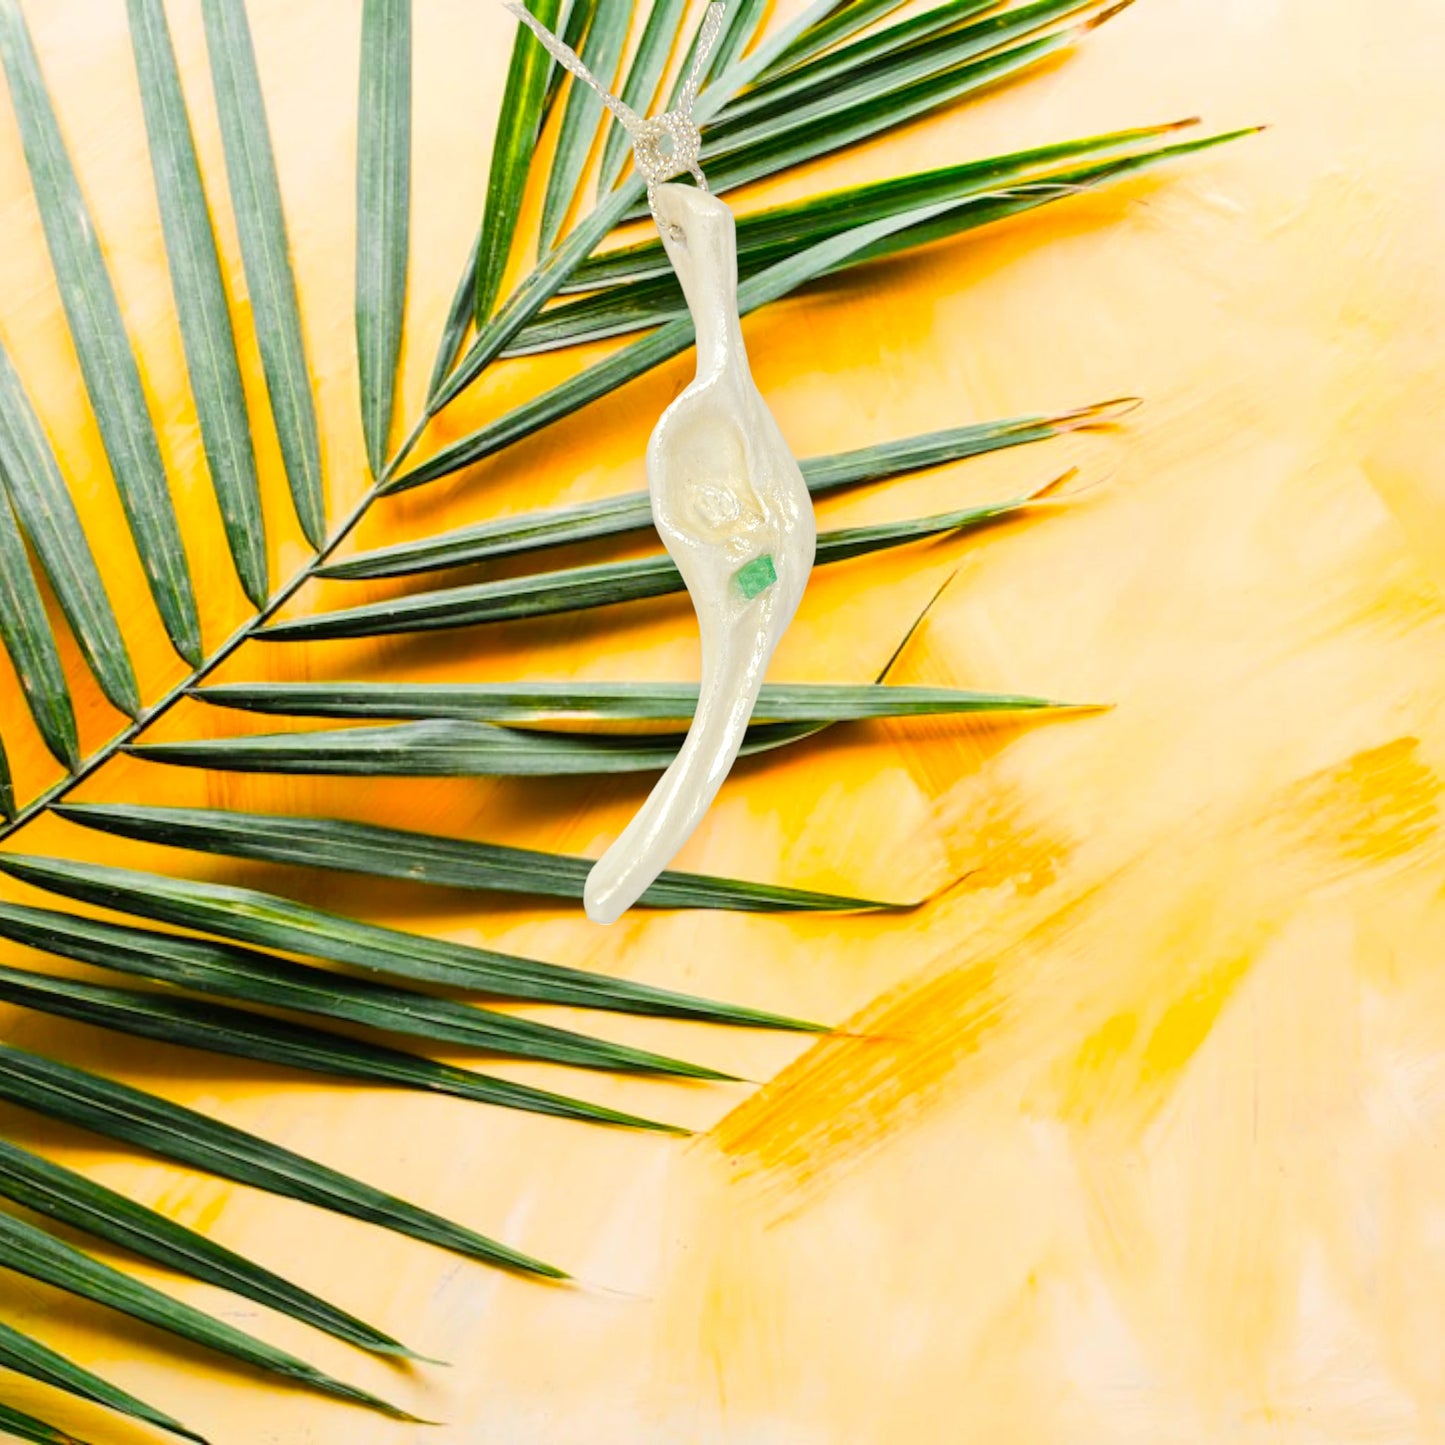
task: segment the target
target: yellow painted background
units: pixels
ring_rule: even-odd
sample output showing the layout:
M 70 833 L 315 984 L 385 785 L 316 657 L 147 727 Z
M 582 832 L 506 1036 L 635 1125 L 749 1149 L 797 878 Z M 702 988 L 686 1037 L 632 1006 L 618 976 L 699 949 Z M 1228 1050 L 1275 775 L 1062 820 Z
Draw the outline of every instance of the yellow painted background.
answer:
M 1268 121 L 1265 136 L 777 305 L 745 326 L 759 382 L 801 456 L 960 423 L 1138 393 L 1147 404 L 1114 433 L 1064 439 L 826 503 L 826 522 L 903 516 L 1015 493 L 1076 462 L 1095 487 L 1069 506 L 968 542 L 924 546 L 820 573 L 773 677 L 866 680 L 945 577 L 957 574 L 892 679 L 1114 702 L 1114 712 L 1047 724 L 871 724 L 739 769 L 682 865 L 931 903 L 900 920 L 646 916 L 601 933 L 574 915 L 332 878 L 312 880 L 304 896 L 392 921 L 843 1024 L 847 1036 L 819 1043 L 602 1017 L 590 1026 L 735 1069 L 757 1085 L 707 1088 L 568 1078 L 579 1092 L 692 1124 L 700 1137 L 680 1144 L 383 1091 L 345 1090 L 20 1016 L 3 1019 L 10 1040 L 95 1063 L 361 1175 L 576 1270 L 574 1291 L 515 1281 L 368 1228 L 126 1157 L 7 1111 L 0 1124 L 301 1280 L 454 1366 L 407 1376 L 203 1288 L 175 1289 L 446 1426 L 401 1427 L 233 1372 L 9 1277 L 6 1311 L 224 1445 L 1062 1442 L 1066 1445 L 1445 1441 L 1445 932 L 1438 774 L 1445 765 L 1445 84 L 1445 6 L 1433 0 L 1143 0 L 1059 66 L 773 188 L 785 194 L 1196 112 L 1217 128 Z M 194 435 L 120 0 L 33 0 L 26 6 L 144 363 L 215 640 L 242 614 Z M 353 0 L 251 0 L 321 409 L 333 516 L 363 483 L 351 325 L 353 116 L 360 5 Z M 445 303 L 475 225 L 512 23 L 483 0 L 418 0 L 413 260 L 405 411 L 414 415 Z M 347 784 L 202 777 L 120 764 L 85 795 L 328 813 L 592 853 L 639 801 L 645 782 Z M 94 522 L 151 698 L 173 677 L 89 420 L 8 112 L 0 122 L 0 326 Z M 686 605 L 664 603 L 424 642 L 247 650 L 225 676 L 689 677 L 696 653 Z M 686 359 L 457 480 L 377 510 L 359 544 L 639 485 L 647 430 L 688 373 Z M 169 6 L 232 287 L 243 298 L 196 4 Z M 244 306 L 237 307 L 282 573 L 298 563 Z M 577 363 L 569 357 L 501 370 L 447 421 L 467 429 Z M 177 859 L 44 824 L 25 849 L 174 866 Z M 4 664 L 0 700 L 22 789 L 49 778 Z M 19 1386 L 13 1397 L 123 1443 L 149 1438 Z M 158 731 L 173 738 L 242 724 L 192 709 Z M 196 861 L 206 875 L 299 886 L 269 869 Z M 83 688 L 88 745 L 116 720 Z

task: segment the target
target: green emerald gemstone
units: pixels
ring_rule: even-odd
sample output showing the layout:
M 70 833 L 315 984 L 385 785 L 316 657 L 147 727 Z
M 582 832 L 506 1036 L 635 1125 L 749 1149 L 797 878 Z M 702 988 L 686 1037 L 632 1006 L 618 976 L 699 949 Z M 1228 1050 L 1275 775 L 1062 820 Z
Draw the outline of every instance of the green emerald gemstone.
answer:
M 777 576 L 771 554 L 764 554 L 747 563 L 735 572 L 734 579 L 743 596 L 750 600 L 756 597 L 777 581 Z

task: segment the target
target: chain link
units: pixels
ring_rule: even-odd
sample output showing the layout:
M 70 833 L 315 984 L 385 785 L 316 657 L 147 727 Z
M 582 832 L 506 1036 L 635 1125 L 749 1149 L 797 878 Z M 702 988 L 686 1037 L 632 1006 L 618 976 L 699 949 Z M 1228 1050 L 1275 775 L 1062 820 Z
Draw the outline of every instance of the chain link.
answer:
M 647 183 L 649 205 L 660 228 L 662 224 L 656 213 L 656 188 L 684 172 L 691 173 L 702 191 L 709 189 L 701 167 L 701 135 L 691 113 L 700 92 L 708 61 L 720 35 L 725 17 L 726 3 L 709 4 L 699 31 L 692 70 L 673 107 L 657 117 L 645 118 L 612 93 L 597 78 L 576 53 L 521 4 L 512 0 L 504 6 L 534 33 L 551 56 L 572 75 L 595 91 L 632 139 L 636 167 Z

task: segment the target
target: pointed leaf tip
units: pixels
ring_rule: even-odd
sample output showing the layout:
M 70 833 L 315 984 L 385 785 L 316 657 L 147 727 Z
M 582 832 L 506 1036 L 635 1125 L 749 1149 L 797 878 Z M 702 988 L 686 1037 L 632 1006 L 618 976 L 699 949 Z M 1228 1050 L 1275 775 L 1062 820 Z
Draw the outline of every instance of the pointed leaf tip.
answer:
M 271 1142 L 149 1093 L 0 1043 L 0 1096 L 18 1105 L 214 1175 L 360 1219 L 493 1266 L 550 1278 L 563 1274 L 562 1270 Z
M 0 1194 L 21 1206 L 134 1253 L 164 1267 L 260 1303 L 372 1353 L 407 1359 L 421 1358 L 390 1337 L 294 1284 L 174 1221 L 62 1165 L 0 1140 Z
M 1099 14 L 1088 19 L 1078 27 L 1081 33 L 1087 33 L 1102 26 L 1130 8 L 1136 0 L 1118 0 Z

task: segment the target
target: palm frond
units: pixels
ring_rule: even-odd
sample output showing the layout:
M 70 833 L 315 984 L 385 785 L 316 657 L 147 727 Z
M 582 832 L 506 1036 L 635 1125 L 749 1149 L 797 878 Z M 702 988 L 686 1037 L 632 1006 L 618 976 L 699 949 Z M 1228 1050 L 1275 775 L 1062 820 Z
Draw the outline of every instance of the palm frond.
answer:
M 348 1049 L 346 1040 L 282 1025 L 258 1016 L 142 993 L 114 990 L 10 970 L 0 973 L 0 992 L 49 1011 L 143 1036 L 284 1065 L 434 1089 L 444 1081 L 448 1091 L 488 1102 L 514 1102 L 525 1096 L 488 1091 L 486 1080 L 466 1080 L 458 1073 L 426 1071 L 423 1060 L 408 1072 L 402 1059 L 381 1057 L 364 1047 Z M 731 1082 L 734 1078 L 719 1071 L 491 1010 L 433 999 L 427 1036 L 436 1042 L 462 1044 L 500 1057 L 521 1058 L 579 1068 Z M 426 1014 L 425 1004 L 417 1002 L 416 1012 Z
M 901 7 L 895 0 L 886 0 L 871 7 L 847 7 L 832 21 L 826 46 L 819 44 L 825 33 L 825 26 L 808 43 L 785 56 L 774 72 L 728 103 L 719 116 L 719 126 L 735 124 L 746 116 L 777 109 L 786 98 L 806 93 L 817 96 L 829 80 L 852 90 L 867 66 L 875 77 L 883 71 L 878 63 L 909 49 L 918 54 L 924 41 L 945 31 L 957 32 L 981 15 L 1000 9 L 1000 0 L 956 0 L 936 5 L 886 28 L 878 29 L 849 44 L 842 43 L 874 20 Z M 970 27 L 970 40 L 986 33 L 980 24 Z M 1073 0 L 1073 10 L 1082 9 L 1087 0 Z M 881 12 L 865 19 L 866 8 Z M 816 47 L 813 55 L 805 54 L 805 49 Z
M 0 1322 L 0 1366 L 84 1400 L 98 1404 L 117 1413 L 203 1445 L 208 1445 L 204 1438 L 174 1419 L 69 1360 L 32 1338 Z M 67 1436 L 58 1439 L 68 1445 Z
M 133 1278 L 17 1218 L 0 1212 L 0 1266 L 102 1305 L 259 1370 L 279 1376 L 332 1397 L 370 1408 L 398 1420 L 413 1421 L 417 1418 L 366 1391 L 336 1379 L 300 1359 Z
M 515 728 L 561 723 L 637 724 L 689 722 L 695 712 L 699 691 L 695 683 L 578 683 L 493 684 L 327 683 L 219 684 L 197 690 L 194 696 L 213 705 L 294 718 L 460 720 L 499 724 Z M 1069 705 L 1033 697 L 978 693 L 953 689 L 873 684 L 798 684 L 763 684 L 753 716 L 759 722 L 830 723 L 861 720 L 1063 708 Z
M 297 516 L 308 541 L 319 548 L 327 531 L 317 418 L 308 375 L 296 287 L 266 112 L 244 0 L 207 0 L 202 9 L 229 184 L 260 355 L 276 431 Z
M 121 754 L 203 769 L 381 776 L 560 776 L 654 770 L 666 766 L 697 703 L 697 687 L 673 683 L 211 683 L 212 672 L 251 642 L 396 635 L 553 614 L 676 593 L 681 579 L 665 556 L 543 572 L 280 620 L 309 580 L 403 577 L 649 530 L 644 493 L 495 519 L 345 556 L 347 536 L 386 494 L 452 475 L 599 400 L 689 347 L 693 332 L 660 245 L 613 234 L 644 212 L 642 181 L 625 173 L 626 138 L 584 86 L 571 85 L 524 26 L 517 31 L 478 230 L 445 323 L 425 408 L 390 455 L 410 251 L 411 0 L 363 0 L 359 67 L 355 316 L 362 434 L 374 480 L 327 535 L 321 443 L 267 113 L 244 0 L 205 0 L 202 11 L 228 186 L 264 379 L 293 505 L 314 554 L 273 580 L 237 347 L 210 208 L 161 0 L 127 0 L 131 40 L 177 318 L 204 451 L 236 575 L 254 610 L 204 656 L 194 588 L 136 356 L 19 0 L 0 0 L 0 52 L 51 259 L 87 393 L 149 587 L 175 649 L 192 668 L 144 711 L 124 630 L 107 595 L 83 519 L 20 378 L 0 351 L 0 634 L 43 742 L 70 774 L 19 798 L 0 744 L 0 840 L 42 818 L 200 854 L 521 897 L 579 900 L 591 859 L 338 819 L 73 801 L 76 787 Z M 429 1057 L 440 1046 L 570 1068 L 720 1081 L 726 1072 L 518 1016 L 508 1000 L 740 1027 L 819 1032 L 819 1024 L 377 924 L 225 883 L 3 852 L 0 873 L 87 912 L 0 902 L 0 939 L 141 984 L 123 987 L 0 962 L 0 998 L 19 1007 L 192 1050 L 587 1122 L 672 1132 L 671 1126 Z M 732 4 L 696 108 L 711 188 L 726 192 L 806 166 L 1043 66 L 1124 7 L 1109 0 L 941 0 L 896 19 L 900 0 L 816 0 L 767 32 L 763 0 Z M 991 156 L 752 211 L 738 223 L 742 310 L 752 311 L 848 268 L 902 254 L 1247 134 L 1181 140 L 1164 124 Z M 356 1218 L 521 1274 L 562 1279 L 555 1266 L 197 1111 L 52 1059 L 0 1044 L 0 1099 L 179 1164 Z M 363 1349 L 404 1357 L 394 1339 L 272 1272 L 57 1164 L 0 1139 L 0 1196 L 55 1223 L 274 1309 Z M 9 1216 L 0 1214 L 0 1262 L 294 1382 L 379 1410 L 400 1411 Z M 533 9 L 643 112 L 690 73 L 692 45 L 678 45 L 685 0 L 655 0 L 646 18 L 619 0 L 533 0 Z M 745 751 L 784 748 L 848 720 L 1044 711 L 1045 699 L 874 682 L 765 686 Z M 806 462 L 815 496 L 1112 421 L 1131 402 L 952 428 Z M 632 338 L 574 376 L 413 462 L 429 423 L 500 359 L 620 337 Z M 651 907 L 770 912 L 891 912 L 909 906 L 736 879 L 667 872 L 642 900 Z M 1034 507 L 1052 487 L 998 504 L 822 534 L 823 564 L 973 529 Z M 199 1439 L 170 1418 L 0 1323 L 0 1364 L 140 1421 Z M 148 730 L 185 698 L 272 716 L 370 724 L 315 732 L 155 745 Z M 102 693 L 130 721 L 86 755 L 76 721 L 89 681 L 67 677 L 55 604 Z M 0 1432 L 53 1445 L 70 1437 L 0 1402 Z M 542 199 L 536 235 L 520 232 L 528 190 Z M 507 295 L 505 278 L 535 241 L 536 261 Z M 538 144 L 563 94 L 556 149 Z
M 553 60 L 527 27 L 518 26 L 500 112 L 500 122 L 494 142 L 487 198 L 474 270 L 472 312 L 478 326 L 488 321 L 498 296 L 516 233 L 523 196 L 546 109 Z M 528 9 L 547 27 L 555 30 L 562 0 L 528 0 Z
M 801 130 L 815 135 L 817 122 L 851 115 L 860 104 L 906 95 L 915 83 L 938 79 L 982 56 L 1002 51 L 1067 19 L 1102 7 L 1104 0 L 1041 0 L 954 29 L 956 21 L 976 9 L 971 0 L 935 7 L 904 23 L 869 37 L 769 85 L 757 86 L 722 109 L 709 128 L 709 159 L 738 150 L 755 141 L 781 139 Z
M 382 474 L 391 430 L 397 366 L 401 348 L 409 247 L 411 116 L 411 0 L 367 0 L 363 7 L 360 100 L 358 119 L 356 319 L 364 439 L 373 476 Z
M 131 751 L 150 762 L 227 772 L 370 777 L 527 777 L 586 776 L 662 771 L 674 760 L 681 745 L 682 735 L 655 737 L 548 735 L 485 724 L 440 720 L 385 727 L 302 734 L 286 734 L 153 745 Z M 780 724 L 751 727 L 738 755 L 748 757 L 789 746 L 822 731 L 822 724 Z
M 117 618 L 100 576 L 86 532 L 40 424 L 6 351 L 0 346 L 0 482 L 67 621 L 86 662 L 108 700 L 132 720 L 141 711 L 138 686 Z
M 252 736 L 152 745 L 131 750 L 151 763 L 247 773 L 373 777 L 581 776 L 660 771 L 669 766 L 682 746 L 683 734 L 544 732 L 458 718 L 431 719 L 382 727 Z M 856 711 L 851 699 L 838 698 L 838 715 L 751 725 L 739 754 L 748 758 L 795 745 L 836 725 L 863 716 L 876 718 L 1071 710 L 1065 705 L 1034 698 L 873 686 L 855 690 L 880 694 L 872 711 Z M 847 689 L 828 689 L 835 698 Z M 895 699 L 890 694 L 914 694 Z
M 163 4 L 158 0 L 127 0 L 132 41 L 175 302 L 204 448 L 230 548 L 243 589 L 254 606 L 262 607 L 269 592 L 267 548 L 256 462 L 230 313 L 209 211 Z
M 602 99 L 589 87 L 577 81 L 572 82 L 543 203 L 539 243 L 544 251 L 553 248 L 575 199 L 604 109 Z M 616 4 L 598 6 L 579 53 L 593 74 L 605 85 L 610 85 L 619 64 L 632 21 L 631 6 Z
M 874 261 L 1019 215 L 1065 197 L 1081 195 L 1147 170 L 1163 162 L 1180 160 L 1259 133 L 1259 127 L 1249 127 L 1176 143 L 1150 151 L 1128 155 L 1054 173 L 992 198 L 982 194 L 967 207 L 946 211 L 936 218 L 924 221 L 914 229 L 896 233 L 866 250 L 857 258 L 858 264 Z M 1172 128 L 1179 128 L 1194 122 L 1177 122 Z
M 862 220 L 879 219 L 940 201 L 976 199 L 991 193 L 1001 197 L 1026 182 L 1039 182 L 1086 161 L 1096 161 L 1121 151 L 1162 160 L 1174 154 L 1173 149 L 1150 149 L 1151 145 L 1197 122 L 1188 120 L 1097 135 L 824 193 L 802 201 L 750 213 L 737 220 L 737 242 L 740 267 L 746 272 L 803 246 L 842 232 Z M 660 241 L 649 240 L 601 252 L 578 267 L 563 292 L 596 292 L 617 283 L 670 278 L 671 268 Z
M 679 31 L 687 0 L 654 0 L 620 93 L 622 101 L 640 114 L 647 114 L 651 109 Z M 625 164 L 630 139 L 625 130 L 608 114 L 601 118 L 605 141 L 598 177 L 598 191 L 605 193 L 615 185 Z
M 491 843 L 477 842 L 337 820 L 188 809 L 78 804 L 56 807 L 56 815 L 89 828 L 136 840 L 228 856 L 391 878 L 450 888 L 580 900 L 592 860 Z M 641 897 L 642 906 L 773 912 L 823 912 L 887 909 L 888 903 L 745 881 L 668 871 Z
M 271 624 L 257 636 L 279 642 L 407 634 L 534 618 L 654 598 L 684 591 L 682 576 L 668 555 L 659 555 L 413 594 L 376 603 Z M 972 507 L 904 521 L 849 528 L 818 534 L 815 565 L 822 566 L 944 535 L 963 533 L 1030 509 L 1064 477 L 1035 492 L 998 503 Z
M 47 746 L 62 766 L 73 770 L 80 762 L 79 742 L 74 709 L 64 671 L 19 528 L 7 497 L 0 491 L 0 638 L 9 654 L 31 712 Z
M 0 738 L 0 822 L 8 822 L 16 816 L 16 804 L 13 780 L 8 757 L 2 738 Z
M 17 0 L 0 0 L 0 50 L 34 191 L 77 356 L 111 468 L 154 599 L 176 652 L 194 668 L 204 659 L 200 627 L 188 562 L 135 356 L 92 221 L 46 89 L 30 33 Z
M 816 55 L 840 45 L 852 36 L 872 26 L 903 6 L 906 0 L 846 0 L 830 13 L 810 26 L 780 52 L 773 67 L 773 74 L 784 75 Z M 976 0 L 975 8 L 980 11 L 997 6 L 1003 0 Z
M 727 9 L 723 27 L 708 62 L 704 74 L 705 78 L 726 70 L 738 61 L 755 37 L 767 10 L 767 0 L 738 0 Z
M 634 982 L 365 923 L 257 891 L 92 864 L 0 854 L 0 871 L 46 891 L 134 916 L 190 928 L 246 944 L 310 956 L 388 978 L 414 980 L 509 999 L 738 1026 L 814 1031 L 815 1025 Z M 218 950 L 201 940 L 167 938 L 172 957 L 198 982 L 245 977 L 249 1000 L 262 1001 L 261 988 L 285 990 L 269 1002 L 404 1034 L 406 1015 L 419 1007 L 411 991 L 350 987 L 356 980 L 327 972 L 322 979 L 306 968 L 246 951 Z M 93 921 L 69 918 L 66 928 L 32 935 L 25 941 L 74 957 Z M 479 1045 L 471 1010 L 440 1009 L 434 1018 L 461 1042 Z M 107 942 L 113 967 L 120 958 L 118 939 Z M 315 990 L 331 991 L 331 1008 L 323 1009 Z M 156 957 L 149 966 L 161 970 L 165 961 Z
M 603 397 L 687 349 L 695 339 L 691 317 L 678 317 L 645 337 L 446 448 L 392 482 L 388 491 L 402 491 L 442 478 L 491 455 Z M 743 281 L 738 290 L 738 312 L 744 316 L 791 293 L 800 286 L 898 230 L 927 221 L 944 210 L 948 203 L 938 203 L 857 226 L 801 250 Z
M 428 385 L 428 406 L 439 395 L 447 383 L 473 321 L 477 271 L 482 237 L 479 230 L 473 241 L 446 315 Z
M 66 1167 L 0 1139 L 0 1196 L 33 1212 L 104 1241 L 176 1273 L 230 1291 L 374 1354 L 399 1358 L 417 1358 L 412 1352 L 383 1332 L 278 1275 L 157 1212 Z
M 34 1445 L 87 1445 L 78 1437 L 60 1430 L 34 1417 L 0 1403 L 0 1435 Z
M 546 255 L 491 318 L 479 326 L 475 338 L 447 375 L 435 374 L 426 411 L 427 419 L 441 411 L 506 350 L 515 336 L 557 293 L 570 274 L 631 211 L 644 193 L 644 184 L 634 175 L 579 221 L 556 248 Z M 836 8 L 837 0 L 815 0 L 802 13 L 711 82 L 694 109 L 694 119 L 702 125 L 717 113 L 731 96 L 765 72 L 797 37 Z
M 124 990 L 0 967 L 0 998 L 32 1010 L 156 1041 L 333 1077 L 388 1085 L 584 1121 L 656 1129 L 663 1126 L 546 1092 L 517 1087 L 416 1056 L 237 1009 L 172 998 L 150 991 Z M 639 1051 L 598 1046 L 594 1041 L 536 1024 L 514 1030 L 509 1016 L 456 1005 L 449 1016 L 476 1026 L 452 1028 L 431 1020 L 425 1036 L 436 1043 L 462 1043 L 502 1057 L 520 1057 L 563 1065 L 719 1081 L 732 1076 Z M 416 1033 L 420 1019 L 406 1031 Z M 6 934 L 19 932 L 12 922 Z
M 350 556 L 320 568 L 318 576 L 348 580 L 402 576 L 468 565 L 501 557 L 653 529 L 651 501 L 644 491 L 598 501 L 506 518 Z M 994 451 L 1111 423 L 1138 404 L 1127 397 L 1052 416 L 1022 417 L 943 430 L 827 456 L 805 459 L 800 463 L 809 491 L 816 497 L 855 486 L 884 481 Z
M 210 1174 L 369 1222 L 482 1262 L 550 1278 L 566 1277 L 560 1270 L 287 1149 L 145 1092 L 8 1045 L 0 1045 L 0 1097 L 22 1108 L 131 1145 Z
M 602 0 L 567 0 L 560 38 L 575 52 L 580 52 L 592 25 L 600 10 Z M 559 66 L 554 66 L 549 76 L 546 105 L 549 113 L 567 77 L 567 73 Z
M 966 64 L 927 68 L 920 62 L 921 77 L 886 90 L 866 93 L 846 108 L 802 107 L 787 125 L 773 127 L 762 121 L 754 133 L 740 128 L 731 135 L 713 137 L 710 131 L 703 157 L 711 185 L 724 194 L 858 144 L 906 122 L 916 120 L 968 96 L 979 94 L 1069 51 L 1091 27 L 1084 24 L 996 50 Z M 627 216 L 636 218 L 635 207 Z

